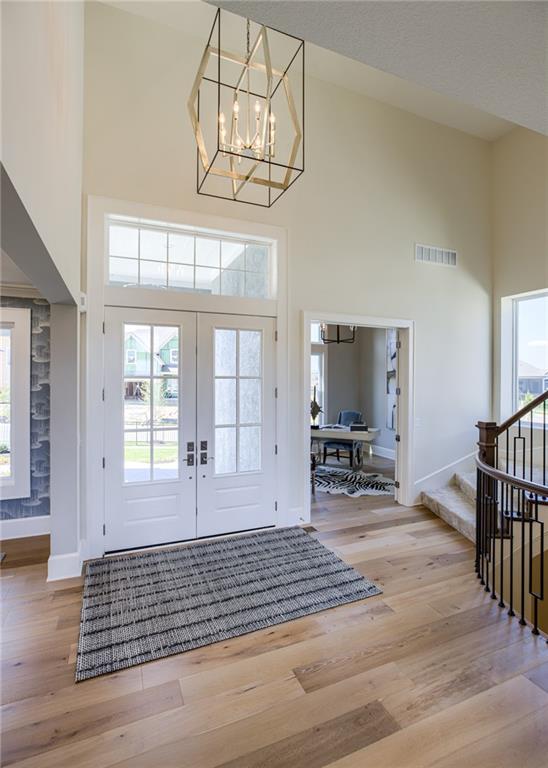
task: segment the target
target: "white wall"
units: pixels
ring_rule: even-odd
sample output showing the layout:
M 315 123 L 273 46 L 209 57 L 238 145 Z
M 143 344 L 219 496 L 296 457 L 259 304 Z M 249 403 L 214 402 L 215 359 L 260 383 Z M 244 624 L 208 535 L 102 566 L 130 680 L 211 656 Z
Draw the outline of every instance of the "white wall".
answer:
M 302 179 L 269 211 L 195 195 L 195 145 L 185 106 L 201 53 L 200 46 L 177 31 L 100 4 L 86 6 L 86 66 L 84 192 L 287 227 L 288 239 L 291 423 L 302 423 L 298 407 L 303 392 L 300 319 L 302 309 L 380 316 L 410 318 L 416 322 L 415 376 L 416 390 L 416 478 L 420 478 L 469 453 L 474 448 L 476 419 L 490 410 L 491 344 L 491 282 L 489 205 L 490 152 L 488 143 L 309 77 L 307 84 L 307 169 Z M 457 248 L 460 268 L 453 270 L 413 263 L 414 241 Z M 302 505 L 302 458 L 296 446 L 288 485 L 293 508 Z
M 12 182 L 62 278 L 75 299 L 79 296 L 80 282 L 82 159 L 83 135 L 83 63 L 84 7 L 82 2 L 17 2 L 9 0 L 1 4 L 2 40 L 2 162 Z
M 494 393 L 495 415 L 497 415 L 500 396 L 501 358 L 501 299 L 506 296 L 548 288 L 548 137 L 522 128 L 517 128 L 494 143 L 492 149 L 493 253 L 494 369 Z
M 395 451 L 395 431 L 387 428 L 386 360 L 386 329 L 370 328 L 360 328 L 359 333 L 360 365 L 360 379 L 362 383 L 362 410 L 370 426 L 378 427 L 381 431 L 374 444 Z
M 339 411 L 344 410 L 361 410 L 360 357 L 359 342 L 357 337 L 355 344 L 331 344 L 324 347 L 327 354 L 327 390 L 328 396 L 327 423 L 336 423 Z M 335 338 L 336 332 L 336 326 L 328 326 L 328 338 Z M 341 327 L 341 334 L 348 334 L 350 330 L 346 327 Z

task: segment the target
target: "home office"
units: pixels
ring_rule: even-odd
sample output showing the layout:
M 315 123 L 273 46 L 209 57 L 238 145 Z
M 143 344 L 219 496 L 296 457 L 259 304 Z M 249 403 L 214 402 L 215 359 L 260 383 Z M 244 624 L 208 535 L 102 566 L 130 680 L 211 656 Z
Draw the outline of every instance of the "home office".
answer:
M 312 493 L 343 494 L 349 496 L 393 494 L 395 489 L 398 381 L 398 329 L 365 326 L 312 322 L 310 328 L 310 424 L 311 486 Z

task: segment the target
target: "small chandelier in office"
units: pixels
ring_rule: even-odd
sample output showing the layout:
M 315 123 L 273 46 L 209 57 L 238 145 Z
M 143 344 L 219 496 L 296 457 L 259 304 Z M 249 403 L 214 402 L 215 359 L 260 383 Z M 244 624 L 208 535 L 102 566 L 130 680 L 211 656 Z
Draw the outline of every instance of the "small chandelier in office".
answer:
M 232 14 L 225 15 L 219 8 L 187 103 L 197 146 L 197 193 L 270 208 L 304 171 L 304 41 Z
M 326 323 L 320 323 L 320 336 L 323 343 L 328 344 L 334 343 L 339 344 L 343 343 L 348 344 L 355 342 L 356 326 L 347 326 L 351 335 L 343 336 L 342 334 L 340 325 L 336 325 L 336 334 L 335 338 L 328 338 L 328 327 Z

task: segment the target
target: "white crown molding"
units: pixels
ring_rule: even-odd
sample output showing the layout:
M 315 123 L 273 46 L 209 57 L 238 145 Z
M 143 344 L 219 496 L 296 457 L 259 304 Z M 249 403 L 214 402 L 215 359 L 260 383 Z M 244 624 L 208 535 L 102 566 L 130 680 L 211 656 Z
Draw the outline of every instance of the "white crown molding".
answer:
M 37 289 L 30 285 L 22 284 L 12 284 L 0 283 L 0 296 L 14 298 L 43 298 L 41 294 Z

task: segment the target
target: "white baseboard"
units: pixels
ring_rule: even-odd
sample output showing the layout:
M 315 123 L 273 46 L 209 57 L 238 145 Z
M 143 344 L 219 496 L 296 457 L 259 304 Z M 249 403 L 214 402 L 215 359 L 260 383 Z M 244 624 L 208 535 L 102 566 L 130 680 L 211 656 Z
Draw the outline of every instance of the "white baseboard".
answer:
M 46 516 L 38 516 L 4 520 L 0 521 L 0 540 L 4 540 L 29 537 L 48 534 L 50 533 L 50 515 Z
M 374 445 L 373 443 L 372 447 L 372 451 L 373 455 L 393 460 L 395 461 L 396 453 L 394 449 L 390 449 L 382 446 Z
M 59 555 L 51 555 L 48 560 L 48 575 L 47 580 L 52 581 L 70 578 L 80 576 L 82 571 L 82 559 L 80 551 Z
M 414 484 L 415 504 L 420 504 L 420 497 L 422 492 L 426 490 L 433 490 L 447 485 L 455 473 L 460 473 L 472 471 L 475 465 L 476 450 L 457 460 L 417 480 Z

